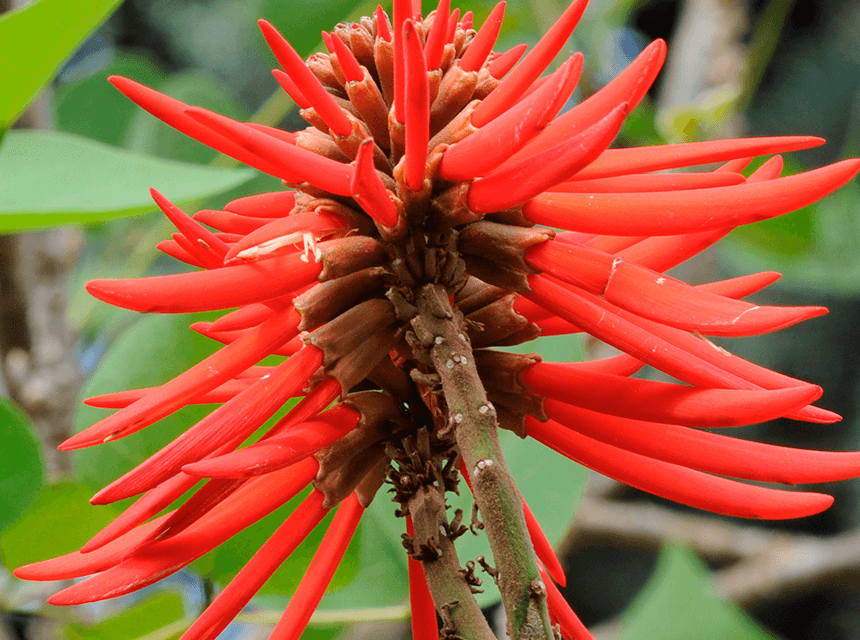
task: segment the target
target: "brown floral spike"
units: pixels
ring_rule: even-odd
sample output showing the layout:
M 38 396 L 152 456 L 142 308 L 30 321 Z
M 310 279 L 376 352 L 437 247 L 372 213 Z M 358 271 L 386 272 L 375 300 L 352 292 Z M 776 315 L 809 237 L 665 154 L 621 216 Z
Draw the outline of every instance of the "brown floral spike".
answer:
M 237 121 L 177 101 L 122 77 L 110 81 L 142 108 L 191 137 L 285 182 L 289 190 L 253 196 L 190 217 L 155 190 L 152 197 L 179 231 L 158 247 L 199 271 L 134 280 L 94 280 L 87 289 L 104 302 L 143 312 L 174 313 L 238 308 L 194 329 L 226 344 L 220 351 L 162 386 L 110 394 L 87 401 L 119 411 L 62 443 L 64 451 L 101 444 L 143 429 L 189 404 L 216 402 L 222 405 L 172 443 L 96 495 L 95 504 L 142 496 L 120 517 L 74 554 L 15 569 L 19 577 L 44 581 L 92 576 L 52 596 L 53 605 L 81 604 L 131 592 L 179 569 L 314 484 L 312 492 L 183 636 L 185 640 L 214 639 L 330 509 L 338 513 L 272 638 L 296 640 L 311 617 L 366 507 L 387 476 L 406 523 L 415 639 L 438 638 L 437 611 L 445 638 L 493 637 L 471 593 L 479 583 L 471 561 L 462 568 L 451 539 L 464 532 L 461 511 L 449 522 L 444 495 L 466 477 L 492 548 L 494 567 L 479 559 L 498 583 L 513 640 L 552 640 L 557 622 L 565 639 L 591 638 L 552 583 L 565 583 L 561 566 L 510 476 L 497 443 L 499 426 L 537 440 L 581 464 L 654 494 L 722 514 L 753 518 L 797 518 L 821 512 L 833 502 L 828 495 L 769 488 L 730 479 L 791 484 L 839 480 L 860 475 L 860 454 L 792 450 L 695 430 L 747 424 L 782 416 L 820 424 L 840 417 L 814 405 L 822 390 L 715 349 L 703 336 L 746 336 L 776 330 L 827 312 L 819 307 L 761 307 L 739 299 L 775 281 L 772 272 L 692 288 L 663 272 L 713 244 L 736 226 L 784 214 L 822 198 L 852 179 L 860 169 L 857 159 L 783 178 L 778 155 L 747 178 L 740 173 L 752 156 L 808 148 L 824 142 L 814 137 L 781 137 L 608 150 L 625 117 L 645 95 L 665 59 L 666 43 L 655 41 L 609 85 L 562 114 L 579 78 L 584 58 L 576 53 L 543 78 L 587 6 L 577 0 L 523 59 L 524 46 L 493 53 L 506 4 L 500 3 L 478 30 L 446 0 L 424 18 L 412 0 L 395 0 L 392 20 L 383 10 L 325 35 L 328 52 L 303 61 L 270 23 L 259 24 L 282 69 L 273 72 L 311 126 L 295 134 Z M 494 348 L 582 330 L 623 351 L 621 356 L 593 362 L 550 364 Z M 253 445 L 236 449 L 289 400 L 303 399 Z M 647 363 L 685 384 L 630 378 Z M 181 507 L 150 521 L 202 478 L 209 481 Z M 717 170 L 666 174 L 659 170 L 725 162 Z M 275 367 L 257 364 L 272 354 L 282 359 Z

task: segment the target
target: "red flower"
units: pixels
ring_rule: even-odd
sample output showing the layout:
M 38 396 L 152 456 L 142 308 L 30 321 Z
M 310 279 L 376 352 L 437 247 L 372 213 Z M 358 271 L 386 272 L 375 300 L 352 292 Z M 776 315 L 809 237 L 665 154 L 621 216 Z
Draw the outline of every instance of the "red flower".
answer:
M 827 312 L 819 307 L 763 307 L 740 300 L 778 278 L 769 272 L 692 288 L 663 273 L 717 241 L 736 226 L 786 213 L 818 200 L 852 179 L 860 168 L 858 159 L 783 178 L 778 154 L 747 178 L 739 173 L 754 156 L 814 147 L 823 141 L 812 137 L 765 138 L 608 150 L 626 115 L 646 93 L 665 58 L 665 43 L 656 40 L 616 79 L 581 104 L 558 116 L 577 84 L 583 56 L 575 54 L 550 75 L 539 77 L 565 44 L 587 2 L 577 0 L 519 64 L 524 47 L 492 54 L 505 6 L 499 4 L 478 32 L 445 1 L 424 20 L 407 0 L 394 0 L 393 26 L 383 11 L 324 35 L 330 52 L 303 61 L 269 23 L 259 24 L 283 70 L 273 72 L 312 126 L 296 133 L 235 121 L 177 101 L 123 78 L 110 79 L 122 92 L 155 116 L 201 142 L 278 178 L 294 189 L 244 198 L 190 218 L 155 190 L 152 197 L 179 231 L 158 248 L 202 271 L 134 280 L 93 281 L 87 289 L 101 300 L 136 311 L 165 313 L 237 308 L 214 322 L 191 327 L 226 346 L 165 385 L 90 398 L 88 404 L 120 410 L 66 441 L 61 449 L 76 449 L 127 436 L 192 403 L 222 404 L 171 444 L 94 496 L 98 505 L 141 494 L 139 500 L 77 553 L 21 568 L 15 574 L 34 581 L 93 576 L 52 596 L 53 604 L 77 604 L 127 594 L 176 571 L 314 484 L 311 493 L 183 637 L 214 638 L 331 508 L 336 517 L 272 638 L 297 638 L 325 590 L 365 508 L 387 476 L 406 522 L 415 638 L 437 637 L 436 611 L 450 633 L 489 634 L 451 543 L 465 528 L 445 515 L 444 495 L 463 474 L 471 482 L 500 571 L 499 584 L 514 639 L 527 624 L 549 633 L 552 619 L 569 639 L 590 637 L 528 550 L 532 547 L 555 581 L 565 583 L 560 563 L 507 473 L 495 438 L 498 425 L 536 439 L 575 461 L 640 489 L 717 513 L 756 518 L 799 518 L 828 508 L 830 496 L 760 487 L 724 478 L 795 484 L 837 480 L 860 475 L 860 454 L 795 450 L 740 440 L 694 428 L 739 426 L 782 416 L 824 424 L 840 417 L 812 405 L 822 389 L 731 356 L 701 336 L 746 336 L 772 331 Z M 625 353 L 600 361 L 554 364 L 490 348 L 553 335 L 585 331 Z M 289 399 L 304 396 L 300 403 L 253 445 L 236 449 Z M 685 384 L 668 384 L 629 377 L 647 363 Z M 202 478 L 210 480 L 181 507 L 150 521 Z M 659 170 L 726 162 L 714 171 L 656 174 Z M 271 354 L 287 357 L 277 366 L 256 365 Z

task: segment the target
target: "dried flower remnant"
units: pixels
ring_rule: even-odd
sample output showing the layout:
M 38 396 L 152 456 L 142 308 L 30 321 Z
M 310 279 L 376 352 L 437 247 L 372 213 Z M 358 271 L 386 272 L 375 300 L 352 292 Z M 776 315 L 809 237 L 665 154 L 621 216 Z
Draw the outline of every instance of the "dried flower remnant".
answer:
M 284 181 L 289 190 L 248 197 L 190 217 L 155 190 L 152 197 L 179 231 L 158 248 L 200 271 L 134 280 L 98 280 L 87 285 L 94 297 L 141 313 L 231 310 L 216 321 L 192 326 L 225 346 L 207 359 L 159 387 L 111 393 L 86 402 L 118 411 L 63 443 L 64 451 L 101 444 L 146 428 L 188 404 L 220 402 L 220 406 L 155 455 L 96 494 L 96 505 L 140 495 L 138 501 L 76 553 L 17 569 L 19 577 L 43 581 L 92 576 L 52 596 L 53 604 L 79 604 L 130 593 L 178 570 L 313 485 L 309 495 L 184 635 L 185 639 L 215 638 L 330 509 L 338 512 L 272 638 L 297 639 L 315 609 L 367 506 L 386 480 L 405 522 L 415 637 L 492 638 L 472 594 L 479 586 L 473 563 L 462 567 L 452 541 L 466 530 L 462 514 L 448 514 L 444 495 L 466 479 L 477 504 L 470 529 L 484 528 L 495 557 L 481 563 L 499 586 L 512 639 L 553 638 L 556 623 L 565 638 L 590 638 L 553 583 L 565 584 L 562 567 L 507 470 L 497 441 L 499 426 L 537 440 L 585 466 L 651 493 L 714 512 L 748 518 L 798 518 L 820 512 L 833 502 L 824 494 L 767 488 L 730 479 L 793 484 L 831 481 L 860 476 L 860 454 L 790 450 L 696 429 L 749 424 L 782 416 L 813 423 L 835 422 L 839 416 L 813 405 L 822 389 L 717 350 L 704 336 L 746 336 L 770 332 L 827 312 L 819 307 L 762 307 L 741 300 L 779 277 L 765 273 L 692 287 L 663 273 L 711 245 L 736 226 L 784 214 L 820 199 L 855 177 L 860 161 L 850 160 L 783 178 L 778 154 L 747 178 L 740 172 L 753 157 L 809 148 L 824 142 L 814 137 L 775 137 L 608 150 L 625 117 L 650 88 L 665 58 L 665 43 L 656 40 L 618 77 L 582 103 L 560 115 L 578 80 L 584 59 L 577 52 L 544 77 L 586 8 L 585 0 L 576 0 L 531 51 L 493 52 L 506 4 L 500 3 L 478 30 L 445 0 L 424 19 L 410 0 L 395 0 L 392 19 L 382 10 L 324 35 L 328 51 L 303 61 L 271 24 L 261 20 L 262 32 L 282 68 L 273 73 L 311 126 L 295 133 L 228 119 L 115 76 L 110 82 L 142 108 L 202 143 Z M 555 364 L 493 348 L 582 330 L 624 352 L 599 361 Z M 289 398 L 304 398 L 255 443 L 238 450 Z M 630 378 L 646 363 L 678 379 L 674 384 Z M 714 171 L 663 174 L 661 170 L 724 162 Z M 202 479 L 208 481 L 181 506 L 152 520 Z M 283 357 L 275 367 L 258 364 L 270 354 Z

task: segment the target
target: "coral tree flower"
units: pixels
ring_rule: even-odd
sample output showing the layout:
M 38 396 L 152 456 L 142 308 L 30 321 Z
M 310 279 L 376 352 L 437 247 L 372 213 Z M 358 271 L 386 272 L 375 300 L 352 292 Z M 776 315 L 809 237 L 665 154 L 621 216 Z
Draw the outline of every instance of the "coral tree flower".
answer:
M 425 19 L 409 0 L 395 0 L 392 20 L 382 11 L 324 35 L 329 52 L 302 60 L 269 22 L 259 24 L 281 68 L 273 73 L 311 126 L 295 133 L 221 117 L 116 76 L 110 81 L 143 109 L 204 144 L 284 181 L 289 190 L 246 197 L 190 217 L 154 189 L 152 198 L 178 229 L 159 249 L 199 270 L 177 275 L 90 282 L 87 289 L 101 301 L 140 312 L 173 313 L 230 309 L 219 320 L 191 327 L 225 346 L 165 385 L 89 398 L 88 404 L 119 410 L 62 444 L 64 450 L 99 445 L 146 428 L 188 404 L 218 403 L 219 407 L 155 455 L 99 492 L 94 504 L 141 497 L 78 552 L 17 569 L 16 575 L 36 581 L 89 577 L 55 594 L 49 602 L 68 606 L 127 594 L 175 572 L 313 485 L 309 495 L 184 635 L 185 640 L 216 637 L 329 510 L 338 512 L 272 638 L 296 639 L 311 618 L 367 506 L 387 477 L 406 522 L 415 638 L 437 637 L 436 612 L 455 633 L 477 623 L 465 573 L 445 574 L 461 524 L 445 520 L 444 495 L 462 476 L 472 484 L 498 565 L 511 561 L 504 544 L 518 545 L 515 533 L 493 529 L 506 498 L 548 575 L 532 560 L 530 607 L 568 638 L 590 638 L 552 582 L 565 583 L 560 564 L 527 506 L 522 504 L 494 444 L 498 425 L 539 441 L 570 459 L 639 489 L 708 511 L 748 518 L 796 518 L 818 513 L 832 504 L 830 496 L 737 482 L 806 484 L 860 475 L 860 454 L 797 450 L 757 443 L 697 429 L 739 426 L 780 417 L 815 423 L 835 422 L 839 416 L 813 405 L 822 389 L 745 361 L 711 344 L 707 336 L 747 336 L 770 332 L 827 312 L 819 307 L 764 307 L 741 300 L 779 277 L 767 272 L 693 287 L 663 274 L 744 224 L 788 213 L 824 197 L 856 176 L 860 162 L 853 159 L 784 178 L 779 153 L 820 145 L 814 137 L 775 137 L 609 150 L 620 126 L 654 81 L 666 54 L 664 41 L 655 41 L 618 77 L 582 103 L 561 114 L 576 85 L 584 59 L 577 52 L 545 76 L 586 7 L 576 0 L 531 51 L 492 52 L 505 8 L 502 1 L 478 31 L 445 0 Z M 591 362 L 554 364 L 496 349 L 552 335 L 586 332 L 622 351 L 621 355 Z M 499 583 L 514 639 L 523 613 L 512 594 L 521 576 L 504 565 Z M 254 444 L 239 447 L 291 398 L 304 398 Z M 674 384 L 630 377 L 646 364 L 678 379 Z M 774 155 L 748 178 L 740 173 L 754 155 Z M 208 481 L 181 506 L 156 517 L 203 478 Z M 663 170 L 724 162 L 715 170 L 665 174 Z M 465 589 L 466 596 L 446 601 L 446 589 Z M 271 354 L 283 357 L 275 367 L 257 364 Z

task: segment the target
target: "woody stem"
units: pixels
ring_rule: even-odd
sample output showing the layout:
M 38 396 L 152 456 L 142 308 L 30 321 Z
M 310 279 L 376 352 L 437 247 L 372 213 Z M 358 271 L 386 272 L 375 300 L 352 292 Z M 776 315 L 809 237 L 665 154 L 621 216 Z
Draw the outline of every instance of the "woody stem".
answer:
M 425 576 L 435 604 L 446 624 L 450 623 L 456 631 L 456 635 L 466 640 L 492 640 L 496 639 L 460 570 L 460 564 L 453 541 L 444 533 L 447 522 L 445 498 L 441 489 L 431 486 L 424 486 L 409 499 L 409 512 L 412 518 L 415 536 L 413 542 L 414 549 L 423 551 L 422 563 Z
M 512 640 L 553 640 L 554 635 L 547 608 L 546 591 L 540 576 L 536 556 L 526 527 L 520 494 L 506 466 L 498 441 L 498 424 L 495 410 L 489 401 L 479 376 L 461 312 L 452 308 L 445 287 L 429 283 L 420 289 L 417 296 L 418 315 L 412 322 L 416 337 L 428 348 L 433 365 L 441 380 L 443 393 L 458 447 L 471 476 L 475 499 L 484 521 L 485 528 L 499 573 L 498 584 L 508 620 L 508 634 Z

